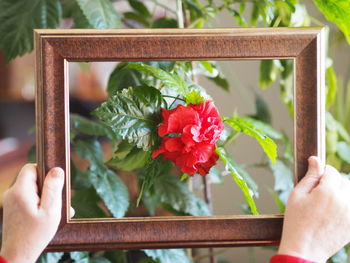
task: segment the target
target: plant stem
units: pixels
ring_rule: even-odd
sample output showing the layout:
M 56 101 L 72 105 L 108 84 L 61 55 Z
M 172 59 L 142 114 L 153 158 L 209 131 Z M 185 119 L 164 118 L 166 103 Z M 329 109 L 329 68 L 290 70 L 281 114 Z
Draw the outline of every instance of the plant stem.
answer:
M 177 6 L 177 10 L 176 14 L 177 12 L 178 26 L 180 28 L 184 28 L 185 26 L 183 10 L 182 5 L 182 0 L 177 0 L 176 2 Z

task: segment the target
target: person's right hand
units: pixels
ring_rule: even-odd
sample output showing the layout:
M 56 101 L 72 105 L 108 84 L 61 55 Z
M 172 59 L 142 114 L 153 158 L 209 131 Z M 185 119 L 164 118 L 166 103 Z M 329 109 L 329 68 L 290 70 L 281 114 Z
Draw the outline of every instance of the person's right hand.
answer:
M 299 257 L 316 262 L 324 262 L 350 241 L 350 181 L 340 175 L 336 169 L 328 165 L 324 168 L 318 158 L 314 157 L 309 157 L 309 168 L 307 174 L 298 184 L 293 191 L 287 203 L 281 243 L 278 253 Z

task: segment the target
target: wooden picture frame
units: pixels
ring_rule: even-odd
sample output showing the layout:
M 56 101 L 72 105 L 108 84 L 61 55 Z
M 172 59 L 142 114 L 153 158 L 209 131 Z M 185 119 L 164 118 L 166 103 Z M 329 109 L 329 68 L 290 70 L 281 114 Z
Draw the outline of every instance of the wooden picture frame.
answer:
M 224 29 L 165 29 L 105 30 L 35 30 L 36 61 L 37 75 L 36 119 L 37 123 L 37 157 L 40 181 L 40 189 L 47 170 L 58 166 L 65 170 L 66 178 L 63 193 L 62 219 L 58 232 L 46 251 L 113 249 L 164 248 L 269 245 L 277 245 L 280 239 L 283 219 L 282 215 L 188 217 L 172 217 L 105 219 L 69 219 L 70 195 L 70 167 L 68 85 L 68 62 L 87 61 L 116 61 L 185 60 L 189 61 L 212 60 L 293 59 L 294 65 L 295 118 L 294 123 L 295 181 L 301 180 L 307 169 L 307 158 L 311 155 L 319 156 L 323 161 L 325 156 L 324 125 L 324 33 L 322 28 L 228 28 Z

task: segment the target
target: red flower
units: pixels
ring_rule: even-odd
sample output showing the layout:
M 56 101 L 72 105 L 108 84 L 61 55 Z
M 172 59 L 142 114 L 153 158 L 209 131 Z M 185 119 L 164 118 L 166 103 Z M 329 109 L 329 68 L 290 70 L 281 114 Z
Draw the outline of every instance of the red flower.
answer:
M 178 105 L 175 109 L 169 110 L 162 108 L 162 114 L 164 123 L 160 124 L 158 131 L 159 136 L 163 137 L 160 148 L 154 151 L 152 157 L 154 158 L 161 154 L 165 160 L 170 160 L 180 167 L 183 172 L 192 175 L 197 172 L 205 176 L 216 162 L 219 156 L 214 152 L 216 142 L 219 138 L 224 127 L 216 107 L 212 101 L 205 101 L 198 105 L 189 104 L 188 106 Z

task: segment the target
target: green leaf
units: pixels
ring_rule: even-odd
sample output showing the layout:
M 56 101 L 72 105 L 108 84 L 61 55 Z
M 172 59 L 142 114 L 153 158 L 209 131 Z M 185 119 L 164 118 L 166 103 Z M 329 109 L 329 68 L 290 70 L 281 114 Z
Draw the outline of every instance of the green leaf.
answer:
M 144 167 L 148 162 L 150 158 L 151 153 L 147 151 L 143 151 L 143 150 L 131 145 L 131 149 L 126 156 L 121 158 L 120 156 L 125 153 L 125 148 L 118 148 L 118 150 L 114 153 L 112 158 L 106 163 L 107 166 L 112 168 L 117 169 L 124 171 L 131 171 L 135 169 Z
M 230 173 L 233 179 L 237 185 L 242 191 L 249 206 L 251 211 L 253 215 L 259 214 L 254 200 L 253 197 L 253 191 L 248 187 L 247 183 L 243 178 L 236 168 L 235 165 L 228 155 L 226 151 L 223 147 L 217 147 L 216 149 L 216 153 L 218 154 L 220 158 L 226 166 L 226 168 Z
M 62 252 L 56 252 L 52 253 L 43 253 L 38 260 L 37 263 L 58 263 L 63 256 L 65 254 Z
M 256 119 L 248 117 L 243 117 L 242 119 L 252 124 L 255 128 L 259 130 L 266 135 L 271 138 L 277 140 L 281 140 L 283 137 L 283 135 L 279 132 L 275 130 L 272 126 L 266 123 Z
M 93 28 L 93 27 L 89 22 L 76 1 L 74 0 L 61 0 L 61 2 L 63 10 L 63 17 L 66 18 L 73 18 L 75 28 Z
M 136 11 L 141 15 L 147 18 L 153 17 L 152 16 L 152 15 L 149 11 L 145 4 L 138 0 L 128 0 L 128 2 L 132 8 Z
M 167 86 L 173 88 L 181 95 L 185 96 L 190 91 L 189 88 L 188 84 L 178 75 L 171 73 L 165 71 L 159 68 L 148 65 L 141 63 L 130 63 L 125 67 L 128 69 L 135 69 L 150 75 L 158 79 L 162 82 L 164 86 Z
M 189 259 L 183 249 L 151 249 L 153 250 L 148 249 L 144 249 L 145 254 L 158 262 L 163 263 L 172 263 L 176 262 L 187 263 L 192 263 L 192 260 Z
M 70 252 L 70 256 L 71 258 L 74 262 L 75 263 L 88 263 L 90 262 L 89 257 L 89 253 L 87 252 Z
M 143 26 L 147 28 L 149 27 L 150 23 L 147 19 L 147 18 L 140 14 L 135 12 L 124 12 L 123 15 L 125 19 L 132 20 Z
M 123 62 L 117 64 L 117 65 L 113 71 L 110 75 L 108 82 L 107 89 L 110 96 L 114 95 L 117 92 L 129 87 L 133 86 L 137 86 L 141 85 L 141 81 L 142 75 L 139 71 L 125 68 L 128 64 L 129 63 Z
M 120 25 L 120 18 L 118 14 L 115 10 L 112 4 L 109 0 L 76 0 L 83 13 L 86 17 L 88 21 L 94 28 L 99 29 L 118 28 Z
M 166 17 L 162 17 L 160 18 L 155 20 L 152 24 L 152 28 L 177 28 L 178 24 L 177 20 L 176 20 L 172 18 Z
M 166 174 L 156 177 L 154 184 L 154 191 L 153 195 L 159 200 L 158 202 L 166 205 L 170 207 L 174 210 L 184 215 L 202 216 L 206 216 L 211 215 L 210 209 L 206 203 L 201 199 L 197 197 L 188 189 L 188 185 L 185 183 L 180 181 L 180 179 L 174 176 Z
M 106 258 L 102 257 L 94 257 L 92 258 L 91 258 L 89 263 L 112 263 L 111 261 Z M 117 262 L 112 262 L 115 263 Z
M 275 165 L 270 164 L 270 167 L 273 173 L 275 181 L 274 187 L 274 191 L 280 192 L 279 197 L 279 198 L 285 206 L 286 205 L 288 198 L 289 195 L 293 189 L 294 184 L 292 178 L 293 174 L 290 168 L 287 167 L 282 161 L 277 159 Z
M 157 126 L 160 121 L 160 108 L 162 104 L 162 95 L 157 89 L 147 86 L 140 86 L 136 87 L 131 87 L 115 94 L 93 111 L 93 114 L 97 116 L 101 120 L 123 139 L 146 151 L 152 150 L 158 142 Z
M 0 0 L 0 47 L 5 55 L 5 59 L 7 62 L 16 57 L 32 51 L 33 47 L 33 29 L 42 28 L 54 28 L 58 27 L 61 19 L 62 12 L 62 8 L 59 0 L 34 0 L 30 1 L 26 0 Z
M 328 20 L 336 24 L 340 30 L 344 33 L 344 35 L 350 45 L 350 18 L 349 20 L 350 14 L 350 2 L 347 0 L 314 0 L 315 5 L 317 6 L 319 10 L 323 13 L 327 20 Z
M 237 117 L 234 117 L 230 118 L 226 118 L 223 120 L 235 130 L 239 132 L 242 132 L 256 139 L 268 157 L 269 157 L 273 164 L 276 162 L 277 154 L 277 146 L 272 139 L 271 139 L 259 129 L 255 127 L 254 123 L 247 119 Z
M 29 150 L 27 156 L 28 162 L 31 163 L 36 163 L 36 145 L 33 145 Z
M 104 202 L 107 207 L 113 215 L 115 217 L 119 218 L 124 216 L 129 206 L 129 199 L 128 190 L 124 183 L 114 172 L 110 170 L 104 165 L 103 160 L 103 152 L 101 146 L 98 141 L 92 140 L 82 141 L 80 140 L 75 143 L 74 147 L 78 155 L 86 159 L 90 162 L 90 166 L 87 172 L 90 181 L 98 194 Z
M 260 70 L 259 81 L 259 85 L 262 89 L 266 89 L 269 86 L 274 82 L 276 81 L 278 73 L 278 69 L 276 66 L 276 60 L 262 60 L 260 63 Z
M 93 188 L 89 188 L 91 189 L 87 189 L 76 191 L 75 190 L 71 200 L 72 204 L 72 206 L 75 210 L 75 218 L 101 218 L 106 217 L 105 213 L 102 210 L 97 204 L 101 199 Z
M 257 120 L 261 121 L 265 123 L 271 124 L 271 114 L 268 105 L 260 94 L 255 92 L 255 101 L 256 113 L 252 116 L 251 117 Z
M 330 112 L 326 112 L 326 125 L 327 131 L 335 130 L 346 142 L 350 143 L 350 136 L 349 134 L 343 125 L 334 118 Z
M 103 123 L 96 121 L 90 120 L 84 117 L 80 116 L 76 114 L 70 114 L 70 125 L 71 133 L 73 134 L 77 134 L 79 133 L 92 136 L 106 136 L 110 138 L 111 139 L 116 139 L 116 135 L 114 133 L 108 126 Z
M 206 100 L 197 92 L 198 91 L 193 90 L 185 96 L 186 104 L 196 104 L 194 105 L 200 104 Z
M 347 163 L 350 164 L 350 145 L 347 143 L 343 141 L 337 143 L 337 153 L 340 158 Z
M 334 102 L 336 97 L 337 89 L 337 79 L 333 66 L 329 66 L 326 70 L 326 108 L 329 108 Z

